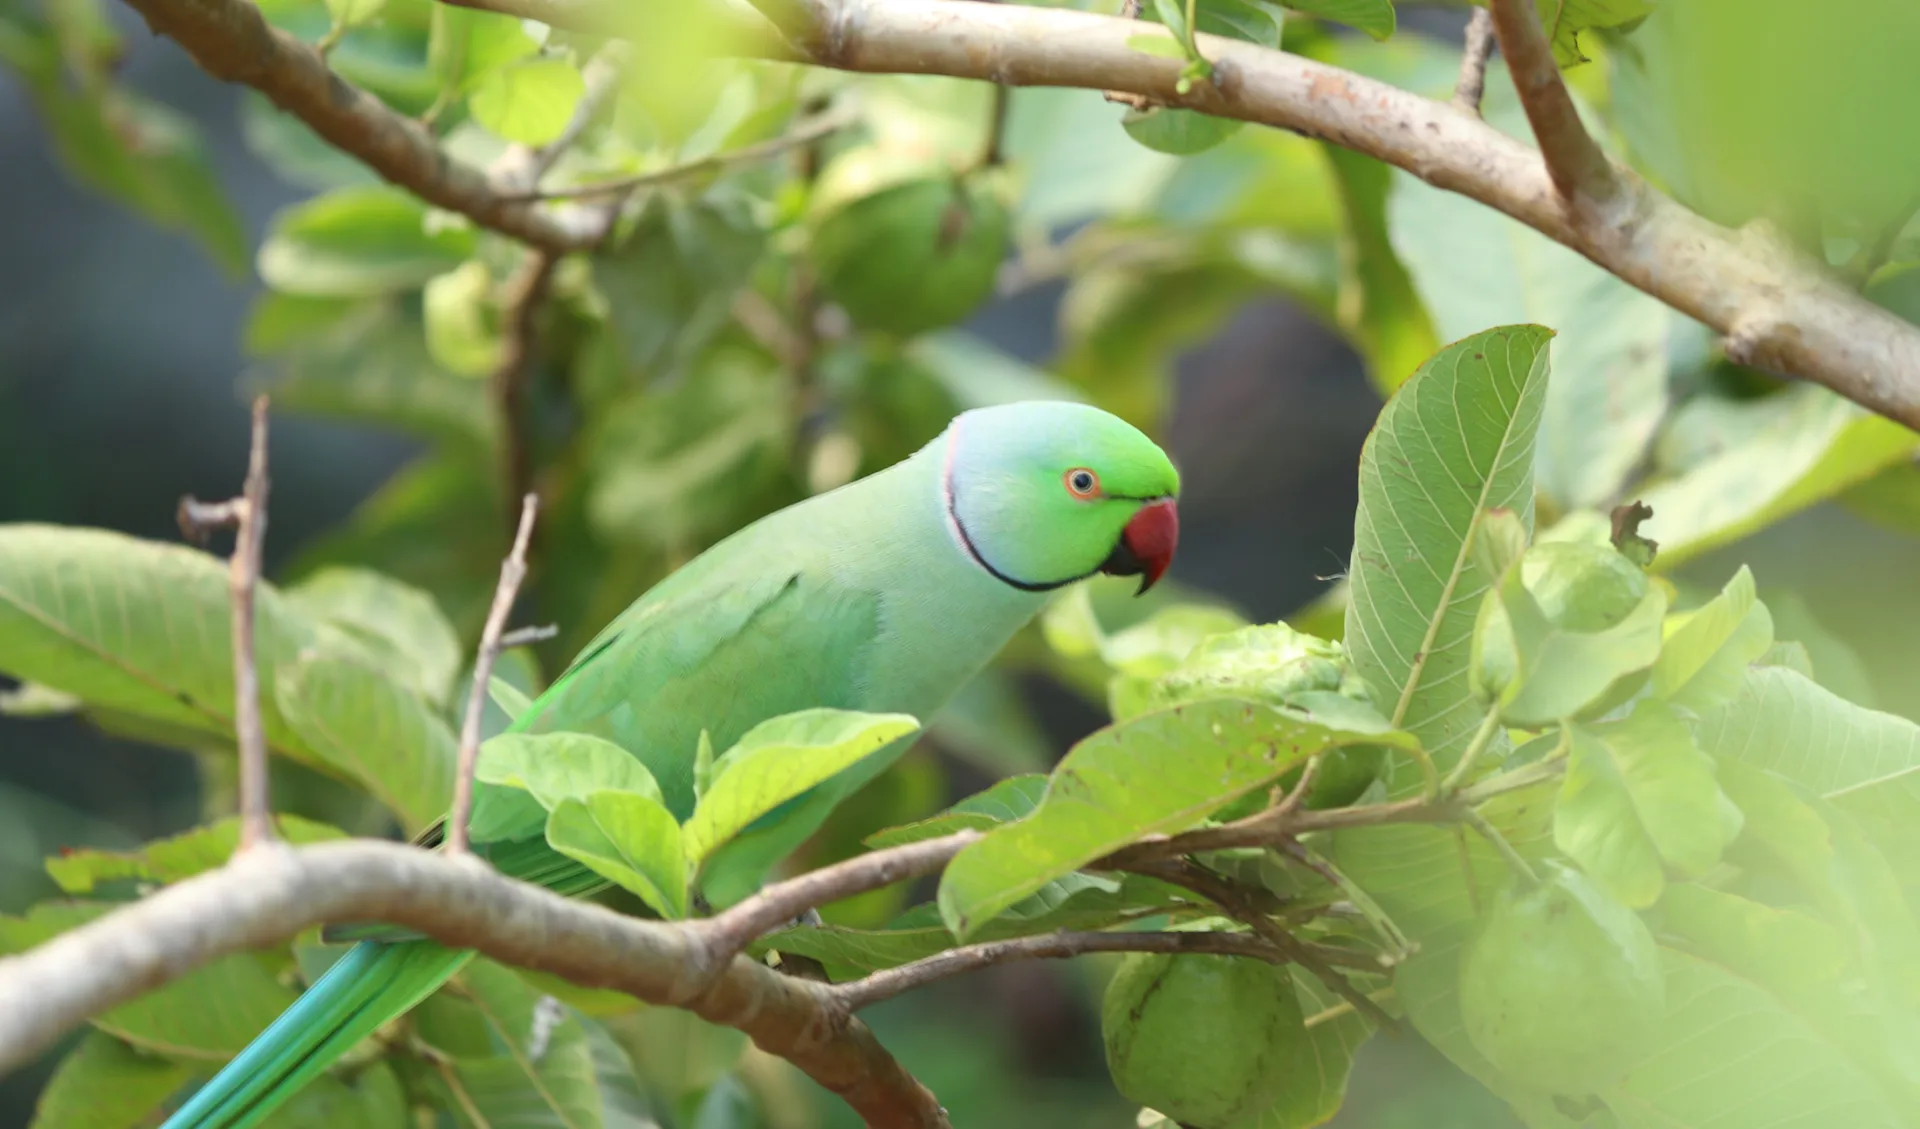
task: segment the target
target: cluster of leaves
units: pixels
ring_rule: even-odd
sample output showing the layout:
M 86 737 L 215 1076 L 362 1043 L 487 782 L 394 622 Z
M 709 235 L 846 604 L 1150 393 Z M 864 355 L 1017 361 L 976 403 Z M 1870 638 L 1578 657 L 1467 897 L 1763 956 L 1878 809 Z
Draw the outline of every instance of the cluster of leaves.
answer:
M 846 75 L 715 57 L 722 31 L 689 13 L 646 15 L 617 86 L 594 104 L 585 73 L 606 40 L 428 0 L 269 0 L 260 11 L 394 111 L 428 120 L 447 152 L 477 165 L 569 137 L 542 187 L 565 192 L 635 174 L 672 173 L 626 200 L 606 244 L 558 263 L 525 366 L 504 381 L 525 248 L 391 188 L 253 95 L 242 106 L 249 145 L 314 198 L 278 216 L 253 261 L 266 286 L 245 338 L 281 408 L 401 431 L 423 442 L 420 456 L 258 598 L 261 675 L 283 833 L 295 841 L 421 829 L 447 807 L 462 659 L 493 587 L 517 449 L 548 502 L 538 553 L 539 614 L 563 627 L 551 650 L 503 662 L 489 733 L 539 691 L 542 671 L 673 566 L 758 515 L 900 459 L 966 407 L 1018 398 L 1085 398 L 1153 430 L 1169 407 L 1172 359 L 1256 296 L 1287 295 L 1345 336 L 1391 402 L 1368 445 L 1350 579 L 1287 625 L 1258 625 L 1169 584 L 1130 607 L 1100 583 L 1075 589 L 929 728 L 940 744 L 1004 780 L 946 809 L 938 764 L 911 756 L 852 801 L 810 849 L 815 860 L 981 828 L 924 905 L 893 889 L 827 909 L 828 924 L 763 937 L 755 951 L 812 958 L 842 981 L 972 942 L 1074 929 L 1242 930 L 1215 905 L 1164 879 L 1094 865 L 1130 843 L 1255 816 L 1317 757 L 1309 810 L 1490 796 L 1474 810 L 1513 852 L 1456 825 L 1392 823 L 1311 834 L 1293 851 L 1215 850 L 1196 859 L 1306 943 L 1375 962 L 1350 978 L 1535 1125 L 1899 1125 L 1914 1118 L 1915 825 L 1920 728 L 1857 703 L 1856 680 L 1781 639 L 1748 573 L 1703 598 L 1655 575 L 1610 611 L 1567 619 L 1550 558 L 1611 553 L 1607 512 L 1628 497 L 1651 504 L 1659 573 L 1827 498 L 1902 529 L 1920 529 L 1920 438 L 1815 386 L 1785 384 L 1725 362 L 1700 326 L 1562 247 L 1465 199 L 1326 143 L 1161 106 L 1113 107 L 1092 91 L 1021 89 L 1002 120 L 991 89 L 957 80 Z M 1784 136 L 1754 137 L 1755 57 L 1794 37 L 1725 1 L 1539 0 L 1569 82 L 1603 146 L 1690 205 L 1729 223 L 1771 214 L 1895 313 L 1920 314 L 1920 245 L 1903 232 L 1913 175 L 1884 161 L 1878 137 L 1811 127 L 1875 116 L 1794 100 Z M 0 922 L 0 945 L 15 952 L 231 853 L 231 682 L 224 570 L 203 554 L 87 530 L 0 529 L 0 670 L 26 683 L 5 700 L 12 713 L 79 713 L 108 730 L 203 756 L 209 825 L 139 849 L 48 860 L 66 899 Z M 307 1091 L 276 1124 L 382 1124 L 421 1104 L 471 1124 L 733 1124 L 746 1089 L 738 1037 L 712 1031 L 698 1070 L 647 1069 L 671 1015 L 477 961 L 388 1038 Z M 539 803 L 550 843 L 609 882 L 615 905 L 684 918 L 702 861 L 756 817 L 918 726 L 915 720 L 820 711 L 771 721 L 728 750 L 702 750 L 697 810 L 676 821 L 643 768 L 593 738 L 568 734 L 490 740 L 481 779 Z M 1515 865 L 1577 875 L 1652 934 L 1664 976 L 1659 1016 L 1614 1075 L 1567 1091 L 1510 1061 L 1462 1011 L 1462 955 L 1505 895 Z M 112 79 L 119 43 L 95 0 L 0 4 L 0 62 L 22 78 L 74 176 L 242 268 L 249 252 L 188 124 Z M 133 1126 L 244 1045 L 338 951 L 306 936 L 284 950 L 231 958 L 97 1020 L 42 1099 L 38 1126 Z M 1189 84 L 1211 76 L 1195 30 L 1291 51 L 1443 99 L 1455 83 L 1458 50 L 1395 31 L 1390 0 L 1153 2 L 1131 47 L 1184 60 Z M 1371 1023 L 1318 977 L 1291 965 L 1276 973 L 1297 999 L 1231 1030 L 1275 1030 L 1206 1055 L 1250 1055 L 1286 1085 L 1232 1107 L 1236 1124 L 1289 1129 L 1331 1117 Z M 957 329 L 995 289 L 1062 278 L 1061 350 L 1043 373 Z M 1038 667 L 1105 706 L 1114 720 L 1053 766 L 1007 675 Z M 1521 140 L 1527 123 L 1496 64 L 1484 116 Z M 1177 1031 L 1213 1026 L 1241 991 L 1158 1014 Z M 1118 1055 L 1123 1090 L 1180 1097 Z M 1850 0 L 1849 32 L 1908 18 Z M 1912 71 L 1889 65 L 1878 114 Z M 1568 949 L 1568 982 L 1601 955 Z

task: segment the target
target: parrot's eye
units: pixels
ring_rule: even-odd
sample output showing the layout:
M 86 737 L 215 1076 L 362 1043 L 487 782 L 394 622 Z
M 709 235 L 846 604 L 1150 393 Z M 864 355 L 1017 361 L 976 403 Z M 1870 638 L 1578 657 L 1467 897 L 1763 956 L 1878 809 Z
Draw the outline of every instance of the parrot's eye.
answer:
M 1099 489 L 1098 476 L 1091 470 L 1084 468 L 1075 468 L 1065 473 L 1064 480 L 1067 488 L 1074 496 L 1085 499 L 1097 496 Z

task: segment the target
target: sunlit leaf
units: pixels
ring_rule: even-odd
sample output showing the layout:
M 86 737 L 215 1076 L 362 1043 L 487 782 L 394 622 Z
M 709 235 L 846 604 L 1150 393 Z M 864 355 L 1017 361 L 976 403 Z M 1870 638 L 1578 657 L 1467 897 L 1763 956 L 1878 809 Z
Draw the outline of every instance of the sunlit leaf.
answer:
M 536 58 L 517 61 L 486 74 L 471 94 L 470 106 L 477 122 L 504 139 L 530 146 L 544 146 L 563 134 L 586 88 L 579 68 L 562 58 Z
M 775 718 L 755 726 L 715 762 L 715 779 L 684 828 L 686 854 L 691 861 L 700 861 L 762 816 L 895 741 L 920 729 L 917 720 L 902 714 L 875 714 L 816 708 Z
M 566 798 L 583 799 L 592 792 L 607 789 L 636 792 L 660 803 L 663 795 L 654 777 L 641 760 L 611 741 L 584 733 L 558 732 L 537 734 L 504 733 L 487 741 L 481 749 L 476 775 L 479 781 L 524 790 L 549 812 Z
M 657 798 L 640 792 L 603 789 L 588 793 L 583 800 L 569 796 L 561 799 L 552 809 L 546 828 L 547 842 L 557 850 L 638 895 L 665 918 L 678 919 L 687 916 L 687 871 L 680 826 Z
M 1773 622 L 1765 605 L 1757 600 L 1752 573 L 1743 565 L 1715 599 L 1693 612 L 1669 634 L 1653 669 L 1652 688 L 1654 695 L 1696 713 L 1704 713 L 1739 692 L 1748 667 L 1773 643 Z
M 999 827 L 960 852 L 942 875 L 939 897 L 941 915 L 955 935 L 966 939 L 1002 911 L 1053 880 L 1151 833 L 1170 834 L 1195 826 L 1218 808 L 1272 781 L 1321 750 L 1356 743 L 1408 745 L 1406 736 L 1376 729 L 1355 733 L 1314 724 L 1299 714 L 1225 698 L 1157 712 L 1098 732 L 1082 741 L 1056 766 L 1041 804 L 1027 817 Z

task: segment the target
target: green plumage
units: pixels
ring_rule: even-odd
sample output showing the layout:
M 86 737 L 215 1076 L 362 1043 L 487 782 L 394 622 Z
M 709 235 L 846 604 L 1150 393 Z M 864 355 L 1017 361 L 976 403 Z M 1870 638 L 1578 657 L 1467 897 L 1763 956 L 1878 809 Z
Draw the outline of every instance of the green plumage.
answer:
M 1171 496 L 1178 478 L 1160 450 L 1117 418 L 1078 405 L 1022 404 L 968 413 L 916 455 L 880 473 L 770 515 L 723 541 L 649 591 L 606 627 L 510 728 L 520 732 L 584 732 L 614 742 L 645 763 L 660 784 L 668 808 L 683 821 L 694 807 L 693 764 L 702 729 L 721 752 L 759 722 L 813 706 L 930 716 L 1039 609 L 1050 587 L 1100 569 L 1142 498 Z M 471 957 L 425 941 L 362 940 L 236 1059 L 163 1125 L 163 1129 L 246 1129 L 360 1040 L 437 989 Z M 714 905 L 729 905 L 757 889 L 768 869 L 812 834 L 838 802 L 894 762 L 907 745 L 901 740 L 771 813 L 715 853 L 701 874 L 702 889 Z M 577 897 L 604 884 L 598 876 L 545 846 L 545 812 L 522 791 L 480 784 L 470 827 L 476 850 L 504 873 Z M 1128 487 L 1102 511 L 1062 490 L 1060 475 L 1083 464 Z M 1024 587 L 988 570 L 977 557 L 1038 562 L 1049 571 Z M 393 938 L 376 926 L 350 935 Z M 965 513 L 970 542 L 961 536 L 955 513 Z

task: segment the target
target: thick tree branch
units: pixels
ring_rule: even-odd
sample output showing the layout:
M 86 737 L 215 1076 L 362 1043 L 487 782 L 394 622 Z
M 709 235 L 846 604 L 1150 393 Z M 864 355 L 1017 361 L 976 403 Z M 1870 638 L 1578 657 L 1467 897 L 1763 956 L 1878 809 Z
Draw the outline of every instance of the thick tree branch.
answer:
M 1305 133 L 1371 156 L 1485 204 L 1571 247 L 1619 277 L 1726 335 L 1739 362 L 1816 382 L 1908 426 L 1920 425 L 1920 330 L 1863 300 L 1822 269 L 1761 233 L 1720 228 L 1662 195 L 1624 169 L 1614 169 L 1618 191 L 1600 213 L 1576 225 L 1537 151 L 1440 102 L 1295 55 L 1201 34 L 1201 52 L 1215 64 L 1216 80 L 1176 92 L 1181 62 L 1135 51 L 1125 43 L 1135 30 L 1129 21 L 1060 8 L 943 0 L 820 0 L 832 13 L 807 61 L 856 72 L 940 74 L 1020 85 L 1047 85 L 1123 91 L 1161 102 Z M 514 10 L 563 26 L 598 7 L 596 0 L 500 0 Z
M 313 48 L 268 24 L 256 6 L 243 0 L 126 0 L 155 31 L 177 41 L 201 67 L 218 78 L 254 87 L 340 150 L 359 159 L 384 178 L 434 205 L 466 216 L 478 224 L 548 250 L 563 251 L 589 246 L 595 237 L 589 223 L 577 223 L 523 201 L 505 199 L 492 190 L 484 173 L 447 157 L 425 126 L 386 107 L 380 100 L 339 78 Z
M 483 627 L 459 741 L 454 798 L 445 826 L 444 850 L 450 855 L 464 855 L 468 846 L 469 823 L 474 800 L 475 774 L 481 738 L 480 732 L 492 669 L 500 652 L 505 624 L 527 571 L 526 555 L 538 509 L 538 498 L 530 492 L 524 496 L 518 527 L 511 550 L 502 564 L 493 602 Z
M 999 964 L 1032 959 L 1059 959 L 1097 952 L 1195 953 L 1252 957 L 1272 963 L 1285 963 L 1289 959 L 1284 953 L 1256 937 L 1240 933 L 1209 931 L 1177 932 L 1061 932 L 967 945 L 835 986 L 831 992 L 850 1013 L 933 982 Z
M 184 535 L 201 542 L 211 529 L 231 525 L 237 530 L 230 563 L 231 626 L 236 739 L 239 763 L 240 847 L 243 851 L 275 840 L 270 808 L 267 744 L 259 700 L 259 684 L 255 639 L 255 595 L 259 578 L 267 520 L 268 397 L 262 394 L 253 400 L 249 462 L 242 495 L 221 503 L 207 504 L 190 497 L 182 499 L 177 516 Z
M 1561 76 L 1533 0 L 1488 0 L 1494 32 L 1559 197 L 1571 204 L 1587 199 L 1603 201 L 1617 194 L 1620 184 L 1610 161 L 1587 132 Z
M 81 1022 L 223 956 L 270 945 L 324 922 L 382 921 L 414 929 L 447 946 L 473 949 L 510 965 L 544 971 L 584 986 L 616 989 L 647 1001 L 687 1008 L 709 1021 L 743 1030 L 765 1051 L 787 1059 L 849 1103 L 872 1127 L 946 1129 L 948 1122 L 936 1099 L 898 1064 L 825 985 L 782 975 L 745 957 L 735 958 L 708 985 L 689 993 L 686 970 L 700 967 L 695 938 L 683 927 L 628 917 L 506 878 L 470 858 L 449 858 L 398 844 L 358 840 L 294 849 L 243 853 L 226 867 L 177 883 L 0 964 L 0 1073 L 27 1062 Z

